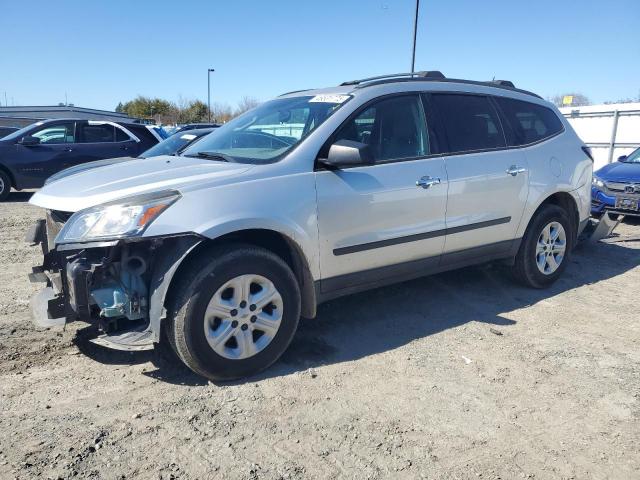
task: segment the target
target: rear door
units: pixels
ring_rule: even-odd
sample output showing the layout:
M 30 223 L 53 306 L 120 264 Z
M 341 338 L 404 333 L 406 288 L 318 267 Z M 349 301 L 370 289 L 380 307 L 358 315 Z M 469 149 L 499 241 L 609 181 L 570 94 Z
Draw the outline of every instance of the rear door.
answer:
M 444 245 L 445 213 L 447 181 L 443 157 L 432 154 L 423 106 L 419 94 L 403 94 L 378 100 L 365 106 L 343 125 L 328 143 L 340 140 L 351 140 L 370 145 L 376 164 L 336 170 L 320 170 L 316 172 L 316 181 L 321 271 L 323 293 L 366 285 L 394 277 L 402 278 L 422 269 L 437 265 Z M 426 187 L 424 179 L 432 179 L 433 185 Z M 327 145 L 319 155 L 326 155 Z
M 118 127 L 110 123 L 93 121 L 78 122 L 77 133 L 77 142 L 72 155 L 69 161 L 70 166 L 102 159 L 129 156 L 135 142 Z
M 528 192 L 528 168 L 526 158 L 519 149 L 507 149 L 505 136 L 496 107 L 489 96 L 459 93 L 433 93 L 426 98 L 437 119 L 436 134 L 443 147 L 445 162 L 449 183 L 446 219 L 447 234 L 445 243 L 443 260 L 453 263 L 466 261 L 468 257 L 498 255 L 510 251 L 526 203 Z
M 16 144 L 16 168 L 20 177 L 20 185 L 24 188 L 39 188 L 49 176 L 67 167 L 75 146 L 76 131 L 74 121 L 60 121 L 48 123 L 32 131 L 29 135 L 40 139 L 40 144 L 28 145 Z

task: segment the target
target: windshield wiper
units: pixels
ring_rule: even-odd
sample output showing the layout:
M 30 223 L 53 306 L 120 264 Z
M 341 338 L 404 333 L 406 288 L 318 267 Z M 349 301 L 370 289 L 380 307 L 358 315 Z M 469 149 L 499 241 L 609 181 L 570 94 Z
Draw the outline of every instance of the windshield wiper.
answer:
M 231 163 L 233 161 L 232 157 L 219 152 L 202 151 L 194 154 L 184 155 L 188 157 L 199 158 L 204 158 L 212 160 L 218 160 L 227 162 Z

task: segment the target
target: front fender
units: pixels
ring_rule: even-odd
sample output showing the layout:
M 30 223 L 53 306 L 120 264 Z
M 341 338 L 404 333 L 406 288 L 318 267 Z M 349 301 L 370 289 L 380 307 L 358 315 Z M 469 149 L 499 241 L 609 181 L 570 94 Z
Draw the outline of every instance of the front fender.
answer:
M 201 237 L 193 235 L 191 236 L 177 237 L 165 245 L 161 256 L 161 260 L 155 265 L 152 273 L 150 286 L 149 319 L 149 324 L 148 329 L 153 333 L 153 340 L 156 344 L 160 341 L 161 327 L 162 320 L 166 317 L 165 301 L 168 289 L 175 274 L 185 258 L 200 244 L 205 240 Z
M 249 230 L 263 230 L 272 231 L 280 234 L 296 245 L 303 255 L 307 262 L 309 270 L 315 280 L 319 278 L 319 273 L 317 253 L 317 249 L 312 248 L 314 244 L 313 240 L 303 228 L 298 225 L 283 218 L 253 218 L 240 215 L 232 217 L 228 217 L 219 221 L 213 225 L 208 226 L 198 233 L 202 236 L 213 240 L 228 234 Z

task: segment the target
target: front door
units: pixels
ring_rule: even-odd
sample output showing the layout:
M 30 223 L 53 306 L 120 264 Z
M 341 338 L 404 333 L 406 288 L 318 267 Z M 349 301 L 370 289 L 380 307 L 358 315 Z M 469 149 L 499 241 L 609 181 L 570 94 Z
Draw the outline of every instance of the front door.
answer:
M 405 94 L 383 99 L 364 107 L 342 126 L 330 142 L 346 139 L 368 144 L 373 152 L 375 164 L 339 170 L 321 170 L 316 172 L 316 180 L 320 250 L 320 267 L 322 278 L 322 290 L 326 292 L 373 284 L 384 278 L 403 277 L 420 266 L 426 268 L 437 265 L 444 246 L 445 212 L 447 193 L 447 179 L 443 158 L 431 154 L 423 107 L 419 95 Z
M 21 178 L 20 185 L 24 188 L 34 188 L 41 187 L 46 179 L 51 175 L 69 166 L 69 159 L 73 152 L 75 141 L 75 121 L 61 121 L 48 124 L 31 132 L 30 135 L 39 139 L 40 143 L 33 145 L 16 144 L 16 153 L 18 174 Z

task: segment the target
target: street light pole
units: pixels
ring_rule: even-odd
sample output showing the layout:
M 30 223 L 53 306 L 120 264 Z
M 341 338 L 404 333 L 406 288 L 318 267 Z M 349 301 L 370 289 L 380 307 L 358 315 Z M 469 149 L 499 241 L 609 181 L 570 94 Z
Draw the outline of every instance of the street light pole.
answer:
M 419 5 L 419 0 L 416 0 L 416 5 L 414 23 L 413 43 L 412 56 L 411 69 L 411 73 L 414 73 L 415 69 L 415 55 L 416 47 L 417 29 L 418 25 Z
M 215 71 L 214 69 L 210 68 L 208 70 L 208 118 L 209 124 L 211 121 L 211 108 L 210 89 L 210 74 Z

